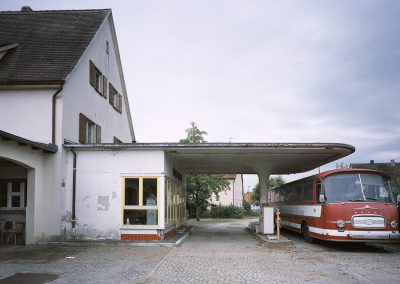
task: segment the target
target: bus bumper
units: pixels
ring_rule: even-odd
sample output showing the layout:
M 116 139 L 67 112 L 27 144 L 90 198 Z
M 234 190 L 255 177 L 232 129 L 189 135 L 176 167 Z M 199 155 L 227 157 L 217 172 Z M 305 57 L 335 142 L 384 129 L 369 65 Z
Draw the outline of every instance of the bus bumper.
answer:
M 344 241 L 357 240 L 364 241 L 368 240 L 387 241 L 393 241 L 400 240 L 400 235 L 399 231 L 363 231 L 349 230 L 341 231 L 329 229 L 323 229 L 312 227 L 310 227 L 310 231 L 312 236 L 317 238 L 335 241 Z
M 364 231 L 351 231 L 349 236 L 353 239 L 360 239 L 379 240 L 399 240 L 400 238 L 400 233 L 398 232 L 386 232 Z

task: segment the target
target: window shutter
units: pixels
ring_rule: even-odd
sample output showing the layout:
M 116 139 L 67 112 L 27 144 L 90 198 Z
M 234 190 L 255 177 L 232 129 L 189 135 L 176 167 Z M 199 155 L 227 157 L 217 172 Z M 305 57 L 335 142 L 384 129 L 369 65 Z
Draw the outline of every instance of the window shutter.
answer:
M 89 70 L 90 74 L 89 73 L 90 77 L 90 83 L 94 88 L 95 86 L 96 79 L 95 72 L 95 67 L 94 63 L 90 60 L 90 66 Z
M 96 125 L 96 142 L 97 144 L 101 143 L 101 127 L 98 125 Z
M 86 132 L 87 120 L 86 116 L 81 113 L 79 115 L 79 143 L 86 143 Z
M 107 97 L 107 95 L 108 91 L 107 93 L 108 88 L 106 87 L 108 87 L 106 75 L 105 77 L 103 74 L 102 78 L 103 76 L 103 95 L 106 99 Z
M 122 96 L 119 94 L 118 93 L 119 98 L 118 103 L 119 101 L 118 109 L 121 114 L 122 112 Z
M 112 106 L 113 105 L 114 89 L 112 84 L 110 82 L 109 85 L 109 102 Z

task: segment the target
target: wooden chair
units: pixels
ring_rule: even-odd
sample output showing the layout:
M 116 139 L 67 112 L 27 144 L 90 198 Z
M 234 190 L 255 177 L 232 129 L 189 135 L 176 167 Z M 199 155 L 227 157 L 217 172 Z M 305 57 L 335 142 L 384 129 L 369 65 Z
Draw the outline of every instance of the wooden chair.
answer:
M 25 231 L 25 222 L 20 221 L 16 221 L 15 223 L 14 240 L 15 245 L 17 244 L 17 240 L 18 236 L 21 236 L 22 238 L 22 242 L 24 245 L 25 241 L 25 237 L 24 239 Z
M 6 221 L 4 226 L 4 230 L 3 230 L 1 235 L 1 239 L 0 243 L 2 244 L 3 243 L 3 239 L 5 239 L 7 245 L 10 241 L 14 240 L 14 243 L 16 246 L 17 242 L 17 236 L 21 235 L 23 238 L 24 234 L 25 222 L 17 221 L 15 223 L 15 229 L 13 229 L 13 226 L 12 221 Z
M 3 240 L 4 238 L 7 244 L 9 242 L 10 234 L 9 234 L 12 229 L 12 223 L 11 221 L 7 221 L 4 223 L 4 227 L 2 231 L 1 236 L 0 244 L 3 244 Z

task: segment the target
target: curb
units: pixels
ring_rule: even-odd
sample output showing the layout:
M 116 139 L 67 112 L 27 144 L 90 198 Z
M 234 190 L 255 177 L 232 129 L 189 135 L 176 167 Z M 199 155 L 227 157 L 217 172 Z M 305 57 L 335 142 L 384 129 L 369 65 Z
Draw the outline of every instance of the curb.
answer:
M 175 242 L 159 241 L 149 241 L 145 242 L 135 241 L 106 240 L 81 240 L 59 241 L 41 241 L 36 244 L 38 245 L 50 245 L 59 246 L 82 247 L 140 247 L 176 247 L 181 246 L 184 241 L 189 235 L 193 228 L 190 228 L 178 238 Z
M 293 242 L 293 241 L 283 236 L 281 236 L 281 238 L 279 241 L 275 239 L 270 239 L 269 240 L 268 235 L 264 235 L 256 233 L 248 228 L 246 228 L 246 232 L 247 231 L 252 235 L 254 236 L 256 240 L 262 243 L 269 245 L 283 245 L 292 244 Z

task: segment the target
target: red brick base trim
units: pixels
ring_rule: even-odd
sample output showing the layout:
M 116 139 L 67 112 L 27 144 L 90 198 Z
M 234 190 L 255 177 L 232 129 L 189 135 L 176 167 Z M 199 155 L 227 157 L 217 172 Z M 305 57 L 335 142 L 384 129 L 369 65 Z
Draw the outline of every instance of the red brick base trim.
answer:
M 144 241 L 157 240 L 161 240 L 161 239 L 160 235 L 156 234 L 121 234 L 121 240 L 126 241 L 140 241 L 138 240 Z
M 176 228 L 173 229 L 164 234 L 164 239 L 166 239 L 171 237 L 175 235 L 177 230 Z

